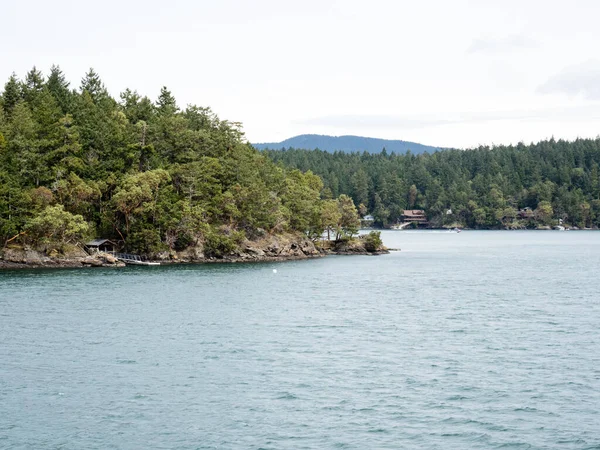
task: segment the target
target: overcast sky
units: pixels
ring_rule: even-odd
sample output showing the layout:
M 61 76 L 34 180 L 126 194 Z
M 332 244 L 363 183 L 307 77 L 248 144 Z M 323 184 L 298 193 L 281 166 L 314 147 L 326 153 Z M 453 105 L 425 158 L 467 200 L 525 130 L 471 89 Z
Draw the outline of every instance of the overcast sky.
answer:
M 61 0 L 24 2 L 3 2 L 0 32 L 0 78 L 3 84 L 14 70 L 21 78 L 34 65 L 47 73 L 52 64 L 59 64 L 74 87 L 79 87 L 81 77 L 91 67 L 98 71 L 113 97 L 129 87 L 155 99 L 162 85 L 169 87 L 182 107 L 190 103 L 210 107 L 223 119 L 242 122 L 250 142 L 271 142 L 306 133 L 339 135 L 348 134 L 414 141 L 430 145 L 459 147 L 536 141 L 551 137 L 567 139 L 600 135 L 600 1 L 507 0 L 491 1 L 306 0 L 300 1 L 270 0 L 150 0 L 87 2 Z

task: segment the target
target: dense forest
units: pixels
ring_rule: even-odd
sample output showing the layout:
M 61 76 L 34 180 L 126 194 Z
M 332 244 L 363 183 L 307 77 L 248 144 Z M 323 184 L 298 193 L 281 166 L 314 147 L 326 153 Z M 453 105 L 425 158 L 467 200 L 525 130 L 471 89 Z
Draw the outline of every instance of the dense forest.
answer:
M 579 139 L 573 142 L 549 140 L 537 144 L 463 150 L 446 150 L 430 154 L 354 153 L 296 150 L 258 152 L 247 142 L 239 124 L 218 118 L 210 108 L 190 105 L 182 109 L 165 86 L 154 101 L 127 88 L 117 99 L 112 98 L 96 72 L 91 68 L 74 90 L 59 67 L 53 66 L 47 77 L 34 67 L 22 80 L 15 75 L 8 78 L 0 97 L 0 245 L 75 244 L 96 236 L 118 239 L 126 250 L 145 254 L 184 249 L 201 243 L 207 256 L 220 256 L 230 252 L 245 239 L 255 239 L 266 234 L 299 233 L 316 239 L 327 229 L 338 239 L 357 232 L 357 204 L 361 214 L 371 213 L 380 227 L 396 224 L 404 209 L 425 209 L 432 226 L 465 226 L 475 228 L 509 228 L 551 226 L 561 221 L 580 228 L 600 226 L 600 139 Z M 524 208 L 532 213 L 523 217 Z
M 202 243 L 206 256 L 228 254 L 241 240 L 271 233 L 302 233 L 309 236 L 321 236 L 324 230 L 334 231 L 337 237 L 355 233 L 358 221 L 355 206 L 349 197 L 321 199 L 323 185 L 319 176 L 278 166 L 247 143 L 239 124 L 219 119 L 209 108 L 190 105 L 181 110 L 170 91 L 164 86 L 155 102 L 127 88 L 117 100 L 111 97 L 97 73 L 92 69 L 82 78 L 80 88 L 72 89 L 59 67 L 54 66 L 47 77 L 35 67 L 21 80 L 14 73 L 6 83 L 0 98 L 0 244 L 40 245 L 45 243 L 76 244 L 93 237 L 115 238 L 122 242 L 126 250 L 148 254 L 185 248 Z
M 600 223 L 600 139 L 592 139 L 578 139 L 572 142 L 552 139 L 529 145 L 485 147 L 467 150 L 449 150 L 419 155 L 407 154 L 401 155 L 384 152 L 377 154 L 312 151 L 295 149 L 265 152 L 273 159 L 288 167 L 312 171 L 323 179 L 325 190 L 331 196 L 350 195 L 363 214 L 371 213 L 379 226 L 388 226 L 397 222 L 404 209 L 425 209 L 432 226 L 464 226 L 474 228 L 531 228 L 556 225 L 560 221 L 576 227 L 598 227 Z

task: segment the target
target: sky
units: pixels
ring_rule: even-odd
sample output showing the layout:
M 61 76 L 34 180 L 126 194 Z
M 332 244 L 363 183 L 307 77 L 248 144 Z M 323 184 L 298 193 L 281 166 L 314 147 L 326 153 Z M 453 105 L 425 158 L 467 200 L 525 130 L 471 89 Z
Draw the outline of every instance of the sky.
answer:
M 600 135 L 600 3 L 596 0 L 518 0 L 480 1 L 328 0 L 209 0 L 128 0 L 95 2 L 30 0 L 3 4 L 0 32 L 0 81 L 2 85 L 14 71 L 21 78 L 34 66 L 48 74 L 51 64 L 59 65 L 75 89 L 86 71 L 92 66 L 115 98 L 128 87 L 155 100 L 163 85 L 173 92 L 181 107 L 191 104 L 210 107 L 223 119 L 241 122 L 249 142 L 277 142 L 299 134 L 356 135 L 410 141 L 442 147 L 468 148 L 484 145 L 527 143 L 550 138 L 569 140 Z

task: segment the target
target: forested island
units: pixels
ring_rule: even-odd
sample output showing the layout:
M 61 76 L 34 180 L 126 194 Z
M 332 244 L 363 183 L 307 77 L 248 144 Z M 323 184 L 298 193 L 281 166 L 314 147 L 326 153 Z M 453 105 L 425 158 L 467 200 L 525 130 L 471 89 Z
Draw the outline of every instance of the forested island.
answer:
M 476 229 L 501 229 L 546 228 L 562 223 L 568 226 L 582 228 L 598 228 L 600 224 L 600 139 L 578 139 L 572 142 L 552 139 L 529 145 L 483 147 L 466 150 L 445 150 L 430 154 L 391 154 L 385 151 L 379 154 L 338 152 L 332 153 L 316 150 L 289 149 L 282 151 L 264 151 L 274 160 L 303 171 L 310 170 L 322 178 L 327 197 L 344 194 L 350 196 L 363 214 L 371 213 L 376 226 L 389 227 L 398 222 L 404 209 L 423 209 L 427 215 L 431 227 L 466 227 Z
M 536 144 L 442 151 L 421 154 L 351 153 L 295 149 L 258 151 L 246 140 L 240 123 L 220 119 L 210 108 L 191 105 L 181 109 L 171 92 L 164 86 L 155 101 L 128 88 L 116 99 L 110 96 L 96 71 L 89 69 L 78 88 L 72 88 L 59 67 L 53 66 L 47 77 L 35 67 L 22 79 L 13 74 L 5 84 L 0 97 L 0 249 L 0 257 L 13 249 L 34 249 L 52 257 L 82 249 L 87 240 L 101 236 L 118 242 L 121 250 L 163 260 L 233 260 L 315 256 L 328 251 L 377 252 L 384 249 L 377 233 L 350 245 L 359 228 L 359 216 L 372 215 L 376 227 L 391 227 L 399 221 L 404 210 L 425 210 L 430 227 L 467 227 L 477 229 L 547 228 L 559 223 L 580 228 L 600 227 L 600 139 L 581 139 L 571 142 L 551 139 Z M 331 243 L 321 239 L 328 234 Z
M 180 258 L 187 260 L 315 256 L 322 252 L 319 246 L 321 236 L 327 231 L 336 243 L 347 242 L 357 233 L 359 222 L 356 208 L 349 195 L 325 196 L 321 178 L 308 171 L 286 168 L 271 161 L 268 155 L 259 152 L 248 143 L 238 123 L 220 119 L 210 108 L 191 105 L 181 109 L 169 90 L 164 86 L 155 101 L 130 89 L 121 93 L 119 99 L 112 98 L 97 73 L 91 68 L 77 89 L 72 89 L 60 68 L 54 65 L 47 77 L 34 67 L 22 81 L 13 74 L 4 86 L 0 100 L 0 245 L 5 256 L 10 249 L 34 249 L 52 257 L 77 252 L 88 239 L 99 237 L 114 239 L 125 251 L 159 259 Z

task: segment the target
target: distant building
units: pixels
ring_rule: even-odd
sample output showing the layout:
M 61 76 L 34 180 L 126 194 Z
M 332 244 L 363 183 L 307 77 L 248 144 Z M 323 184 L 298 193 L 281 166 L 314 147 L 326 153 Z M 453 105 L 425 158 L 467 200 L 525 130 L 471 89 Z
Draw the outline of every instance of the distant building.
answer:
M 360 219 L 361 227 L 362 228 L 370 228 L 372 227 L 374 223 L 374 219 L 373 215 L 366 215 Z
M 412 223 L 416 223 L 421 226 L 425 226 L 428 225 L 428 220 L 425 214 L 424 210 L 404 210 L 401 219 L 404 222 Z
M 517 216 L 520 219 L 525 219 L 525 220 L 534 218 L 534 214 L 533 210 L 529 207 L 525 207 L 527 208 L 521 209 L 518 211 Z
M 117 243 L 114 242 L 108 239 L 96 239 L 84 244 L 90 253 L 99 252 L 115 252 L 118 247 Z

